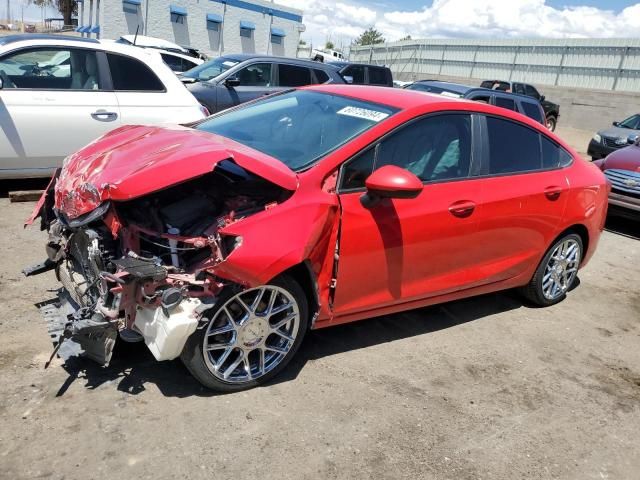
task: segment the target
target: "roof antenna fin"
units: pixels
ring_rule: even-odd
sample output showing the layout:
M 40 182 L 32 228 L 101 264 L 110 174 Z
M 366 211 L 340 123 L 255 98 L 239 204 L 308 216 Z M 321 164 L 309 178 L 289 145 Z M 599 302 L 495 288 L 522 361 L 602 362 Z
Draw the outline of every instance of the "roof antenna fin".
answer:
M 133 45 L 135 46 L 136 44 L 138 33 L 140 25 L 139 23 L 136 28 L 135 37 L 134 35 Z

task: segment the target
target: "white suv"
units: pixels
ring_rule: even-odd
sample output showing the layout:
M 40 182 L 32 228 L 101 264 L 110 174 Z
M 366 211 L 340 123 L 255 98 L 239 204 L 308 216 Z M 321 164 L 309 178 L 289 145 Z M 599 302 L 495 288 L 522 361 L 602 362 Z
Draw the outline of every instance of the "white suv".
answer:
M 0 149 L 0 179 L 49 176 L 65 157 L 106 132 L 126 124 L 151 124 L 155 125 L 187 123 L 205 118 L 206 112 L 166 65 L 158 52 L 110 42 L 72 37 L 23 34 L 0 37 Z

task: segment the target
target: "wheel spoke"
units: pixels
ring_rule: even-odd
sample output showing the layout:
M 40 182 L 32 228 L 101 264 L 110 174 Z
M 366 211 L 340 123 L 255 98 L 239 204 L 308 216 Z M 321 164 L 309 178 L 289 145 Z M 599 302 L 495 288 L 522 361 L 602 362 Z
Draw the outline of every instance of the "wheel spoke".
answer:
M 252 303 L 251 307 L 251 313 L 255 313 L 259 304 L 263 297 L 266 289 L 263 286 Z
M 260 376 L 264 373 L 265 365 L 265 350 L 261 348 L 257 351 L 259 352 L 258 369 L 257 375 Z
M 222 366 L 229 356 L 233 350 L 233 347 L 229 346 L 230 347 L 227 347 L 223 353 L 216 362 L 214 366 L 216 370 L 219 370 L 221 366 Z
M 266 347 L 265 345 L 265 350 L 277 353 L 284 355 L 288 352 L 288 349 L 286 349 L 279 347 L 267 345 Z
M 243 360 L 245 372 L 246 370 L 248 377 L 250 380 L 254 378 L 253 377 L 251 371 L 251 367 L 248 354 L 245 354 Z
M 235 370 L 243 361 L 244 357 L 244 352 L 240 351 L 236 360 L 224 371 L 223 376 L 225 380 L 229 378 L 229 377 Z
M 284 317 L 280 320 L 275 323 L 275 324 L 271 325 L 271 330 L 276 330 L 287 324 L 290 321 L 296 317 L 296 313 L 292 312 Z
M 288 334 L 279 330 L 274 330 L 273 333 L 285 339 L 290 342 L 293 342 L 294 340 L 295 339 Z
M 207 334 L 209 336 L 213 336 L 218 335 L 224 333 L 230 332 L 235 330 L 234 326 L 230 323 L 228 324 L 209 331 Z
M 292 303 L 287 303 L 272 308 L 269 314 L 269 316 L 273 316 L 274 315 L 282 312 L 286 310 L 293 305 L 290 304 Z

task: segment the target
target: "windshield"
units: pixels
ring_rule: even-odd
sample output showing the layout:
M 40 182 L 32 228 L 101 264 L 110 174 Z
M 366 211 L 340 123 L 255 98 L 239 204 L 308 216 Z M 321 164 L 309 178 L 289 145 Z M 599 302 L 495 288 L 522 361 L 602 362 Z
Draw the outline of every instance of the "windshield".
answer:
M 197 129 L 224 136 L 278 159 L 295 171 L 304 169 L 331 151 L 382 121 L 398 110 L 389 107 L 340 96 L 312 91 L 297 90 L 282 94 L 226 112 L 211 118 L 198 125 Z
M 459 98 L 463 95 L 458 92 L 441 87 L 439 87 L 422 83 L 414 83 L 404 87 L 405 89 L 426 92 L 447 96 Z
M 219 75 L 239 63 L 241 62 L 236 59 L 225 57 L 219 57 L 217 58 L 197 66 L 181 74 L 184 77 L 193 78 L 202 81 L 206 81 L 218 76 Z
M 636 114 L 619 123 L 618 127 L 621 127 L 631 129 L 640 129 L 640 115 Z

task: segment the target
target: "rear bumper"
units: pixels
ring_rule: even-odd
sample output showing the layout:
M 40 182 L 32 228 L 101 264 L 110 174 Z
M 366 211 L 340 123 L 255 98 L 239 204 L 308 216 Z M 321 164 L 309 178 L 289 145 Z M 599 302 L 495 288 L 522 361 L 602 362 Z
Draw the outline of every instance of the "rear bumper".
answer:
M 599 143 L 592 139 L 588 145 L 587 154 L 595 160 L 599 159 L 604 158 L 608 155 L 616 150 L 615 148 L 607 147 Z

